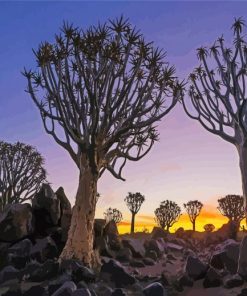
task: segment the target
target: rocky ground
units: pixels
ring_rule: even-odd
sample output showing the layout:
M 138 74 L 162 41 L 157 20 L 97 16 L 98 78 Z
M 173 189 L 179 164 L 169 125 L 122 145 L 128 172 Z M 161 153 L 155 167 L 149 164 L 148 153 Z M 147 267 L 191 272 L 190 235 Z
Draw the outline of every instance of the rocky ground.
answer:
M 114 222 L 107 223 L 102 219 L 95 219 L 95 252 L 99 255 L 100 267 L 96 270 L 90 269 L 73 260 L 68 260 L 59 264 L 57 260 L 66 240 L 71 216 L 71 206 L 61 187 L 55 194 L 49 185 L 45 185 L 33 201 L 32 206 L 28 204 L 19 204 L 8 206 L 0 216 L 0 295 L 8 296 L 12 295 L 39 296 L 64 296 L 69 295 L 78 296 L 82 295 L 117 296 L 131 295 L 158 296 L 187 296 L 230 295 L 247 296 L 247 238 L 242 234 L 243 238 L 234 240 L 231 224 L 224 225 L 219 231 L 212 233 L 197 233 L 180 230 L 173 234 L 169 234 L 156 227 L 151 234 L 139 233 L 132 235 L 119 235 Z

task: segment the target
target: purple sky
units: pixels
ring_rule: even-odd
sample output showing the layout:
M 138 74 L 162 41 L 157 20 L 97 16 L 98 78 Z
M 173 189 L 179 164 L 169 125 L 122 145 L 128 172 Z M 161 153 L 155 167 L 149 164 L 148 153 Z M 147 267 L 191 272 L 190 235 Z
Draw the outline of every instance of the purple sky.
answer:
M 167 60 L 176 66 L 178 76 L 182 79 L 186 78 L 188 74 L 198 63 L 196 57 L 196 48 L 202 45 L 211 45 L 215 39 L 223 33 L 229 42 L 232 38 L 230 27 L 235 17 L 244 16 L 247 8 L 246 2 L 233 2 L 96 2 L 92 3 L 86 2 L 0 2 L 0 139 L 11 142 L 19 140 L 36 146 L 45 158 L 49 181 L 53 184 L 54 189 L 62 185 L 73 204 L 78 180 L 78 173 L 76 167 L 65 151 L 54 142 L 45 132 L 42 126 L 38 111 L 29 97 L 24 91 L 26 82 L 20 73 L 24 66 L 28 68 L 35 66 L 34 59 L 31 49 L 36 48 L 40 41 L 53 41 L 54 34 L 58 32 L 63 20 L 71 21 L 78 26 L 83 27 L 123 14 L 130 19 L 131 23 L 141 30 L 146 38 L 167 51 Z M 187 118 L 179 104 L 173 111 L 159 124 L 160 140 L 146 158 L 137 163 L 127 163 L 124 173 L 127 181 L 123 182 L 115 179 L 107 174 L 101 179 L 98 190 L 102 195 L 98 204 L 97 216 L 101 216 L 106 207 L 116 207 L 123 211 L 125 218 L 129 218 L 126 207 L 123 200 L 128 191 L 140 191 L 147 197 L 142 209 L 142 215 L 153 215 L 154 210 L 163 199 L 171 199 L 180 204 L 190 199 L 198 199 L 206 203 L 216 205 L 217 197 L 231 193 L 241 194 L 241 186 L 237 152 L 232 145 L 205 131 L 198 123 Z

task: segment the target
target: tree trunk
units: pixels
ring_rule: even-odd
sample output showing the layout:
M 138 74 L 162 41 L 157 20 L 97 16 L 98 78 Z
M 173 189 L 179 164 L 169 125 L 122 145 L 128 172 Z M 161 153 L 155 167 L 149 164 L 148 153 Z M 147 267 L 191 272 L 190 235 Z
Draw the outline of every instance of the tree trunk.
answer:
M 90 267 L 94 266 L 97 264 L 95 255 L 93 249 L 93 234 L 95 211 L 96 202 L 97 186 L 97 178 L 93 175 L 90 167 L 87 165 L 81 169 L 79 180 L 79 184 L 76 196 L 76 199 L 72 214 L 71 223 L 66 244 L 60 256 L 60 260 L 72 259 L 76 259 L 80 261 L 84 264 Z
M 195 231 L 195 222 L 197 221 L 193 221 L 192 223 L 193 227 L 193 231 Z
M 133 213 L 132 214 L 131 227 L 131 233 L 134 233 L 135 221 L 135 215 L 137 214 Z
M 241 172 L 242 184 L 243 195 L 244 199 L 246 215 L 246 224 L 247 222 L 247 147 L 243 146 L 245 145 L 241 145 L 237 147 L 239 155 L 239 163 Z

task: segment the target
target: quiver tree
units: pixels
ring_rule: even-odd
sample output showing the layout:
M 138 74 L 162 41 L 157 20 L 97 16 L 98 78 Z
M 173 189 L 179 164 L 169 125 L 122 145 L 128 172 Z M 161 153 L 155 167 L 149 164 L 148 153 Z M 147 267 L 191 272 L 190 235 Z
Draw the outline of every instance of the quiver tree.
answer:
M 243 33 L 244 21 L 240 18 L 236 19 L 232 27 L 234 36 L 234 43 L 232 48 L 228 48 L 222 35 L 210 48 L 201 47 L 197 50 L 198 54 L 198 58 L 201 64 L 190 76 L 191 84 L 189 90 L 190 106 L 186 105 L 184 100 L 182 100 L 185 111 L 189 117 L 199 121 L 206 130 L 233 144 L 237 149 L 239 155 L 243 192 L 245 201 L 247 198 L 247 107 L 246 101 L 247 95 L 246 87 L 247 79 L 247 44 Z
M 200 213 L 203 206 L 203 205 L 200 201 L 196 200 L 192 201 L 190 201 L 183 205 L 186 211 L 193 226 L 193 231 L 195 231 L 195 228 L 196 220 Z
M 203 228 L 204 228 L 205 232 L 213 232 L 215 228 L 215 226 L 213 224 L 209 223 L 210 224 L 205 224 Z
M 218 200 L 218 205 L 219 203 L 218 209 L 222 215 L 228 218 L 230 222 L 231 221 L 236 222 L 238 226 L 239 226 L 242 219 L 244 219 L 245 215 L 244 200 L 242 196 L 236 195 L 228 195 L 224 197 L 219 199 Z
M 55 43 L 43 42 L 35 52 L 38 68 L 34 71 L 23 71 L 28 83 L 27 90 L 39 110 L 46 132 L 52 136 L 56 142 L 66 150 L 77 165 L 79 172 L 79 184 L 68 239 L 60 259 L 76 258 L 88 265 L 93 265 L 94 261 L 93 244 L 93 224 L 95 213 L 97 186 L 98 180 L 107 169 L 115 178 L 123 180 L 122 172 L 127 160 L 138 161 L 148 153 L 158 138 L 155 126 L 175 105 L 182 91 L 182 87 L 174 76 L 174 68 L 169 66 L 164 60 L 164 54 L 162 50 L 154 48 L 152 44 L 145 41 L 142 35 L 125 20 L 121 18 L 102 25 L 95 26 L 83 31 L 71 25 L 64 24 L 60 35 L 55 36 Z
M 122 213 L 117 209 L 115 208 L 108 208 L 104 214 L 105 219 L 107 223 L 111 221 L 114 221 L 116 224 L 120 223 L 123 219 Z
M 40 188 L 41 184 L 46 180 L 46 172 L 43 167 L 44 163 L 44 160 L 37 150 L 33 147 L 19 142 L 12 144 L 0 141 L 0 210 L 2 210 L 7 204 L 20 203 L 30 200 Z
M 145 200 L 145 196 L 138 192 L 134 193 L 129 192 L 127 196 L 126 196 L 124 200 L 131 213 L 132 217 L 131 218 L 131 233 L 134 233 L 135 223 L 135 217 L 136 215 L 139 211 L 142 204 Z
M 164 200 L 166 201 L 161 202 L 160 206 L 154 212 L 156 217 L 155 218 L 156 223 L 163 229 L 169 231 L 170 227 L 172 227 L 179 219 L 181 215 L 181 209 L 175 202 L 168 200 Z

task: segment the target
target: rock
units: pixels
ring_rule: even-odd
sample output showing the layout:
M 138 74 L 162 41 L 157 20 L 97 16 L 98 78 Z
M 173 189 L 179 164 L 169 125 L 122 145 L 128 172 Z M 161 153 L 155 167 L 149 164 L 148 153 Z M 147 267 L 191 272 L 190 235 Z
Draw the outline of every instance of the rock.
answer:
M 113 289 L 105 284 L 100 283 L 96 284 L 90 287 L 92 291 L 92 287 L 93 288 L 96 294 L 96 295 L 109 296 L 111 295 L 113 290 L 111 290 Z
M 129 262 L 130 266 L 140 268 L 141 267 L 145 267 L 145 265 L 142 261 L 134 259 L 131 261 L 130 260 L 130 264 Z
M 151 251 L 147 251 L 146 254 L 147 257 L 153 259 L 151 260 L 157 261 L 158 257 L 156 252 L 152 250 Z
M 12 287 L 5 292 L 6 293 L 1 293 L 1 296 L 18 296 L 22 295 L 22 293 L 20 289 L 21 288 L 16 287 L 12 288 Z
M 123 262 L 129 262 L 132 258 L 132 254 L 129 248 L 124 248 L 120 249 L 120 250 L 116 252 L 116 259 Z
M 14 242 L 24 238 L 32 234 L 34 230 L 33 223 L 33 219 L 31 207 L 29 204 L 13 204 L 6 206 L 4 211 L 0 215 L 0 240 L 7 242 Z
M 123 239 L 122 242 L 123 246 L 129 248 L 131 251 L 133 256 L 137 258 L 141 258 L 145 257 L 145 249 L 141 240 L 137 239 Z
M 111 258 L 114 258 L 115 256 L 115 254 L 110 250 L 106 241 L 104 237 L 96 237 L 94 242 L 95 246 L 95 247 L 99 252 L 100 255 L 103 256 Z
M 128 271 L 126 271 L 124 267 L 117 261 L 112 259 L 111 259 L 107 262 L 106 262 L 102 265 L 100 273 L 104 276 L 104 274 L 108 274 L 112 282 L 114 282 L 116 286 L 117 287 L 121 288 L 129 285 L 133 285 L 136 281 L 134 277 L 130 275 Z
M 151 251 L 155 251 L 157 255 L 158 256 L 160 257 L 164 252 L 164 247 L 159 240 L 152 239 L 150 240 L 146 240 L 144 244 L 144 245 L 146 249 L 146 253 L 150 252 Z
M 106 220 L 104 219 L 95 219 L 94 222 L 94 232 L 95 238 L 98 237 L 103 237 L 104 228 L 106 224 Z
M 167 294 L 163 286 L 161 286 L 163 285 L 157 282 L 154 282 L 143 289 L 143 294 L 146 296 L 166 296 Z
M 226 279 L 224 282 L 224 287 L 229 289 L 241 286 L 244 282 L 244 281 L 240 275 L 236 274 L 232 276 L 231 277 Z
M 72 293 L 72 296 L 90 296 L 92 295 L 89 289 L 81 288 L 82 289 L 78 289 Z
M 194 280 L 198 280 L 202 278 L 206 275 L 207 269 L 207 265 L 202 262 L 201 260 L 196 257 L 188 256 L 185 267 L 185 271 L 188 275 L 188 276 Z
M 122 290 L 124 289 L 118 288 L 116 289 L 112 292 L 111 296 L 127 296 L 127 294 Z
M 33 286 L 27 290 L 23 293 L 23 296 L 48 296 L 48 294 L 45 287 L 38 285 L 34 285 L 36 286 Z
M 176 256 L 175 258 L 173 254 L 167 254 L 167 259 L 170 260 L 176 260 Z
M 222 251 L 217 251 L 213 253 L 211 258 L 210 261 L 210 265 L 215 268 L 218 269 L 223 269 L 224 267 L 224 263 L 222 259 L 223 257 Z
M 94 281 L 96 277 L 95 273 L 90 269 L 84 266 L 79 262 L 73 259 L 68 259 L 70 260 L 65 260 L 61 262 L 60 269 L 63 271 L 67 271 L 71 272 L 72 278 L 72 280 L 76 283 L 77 283 L 83 280 L 84 281 L 88 283 Z
M 154 227 L 151 233 L 151 237 L 152 239 L 163 238 L 167 238 L 167 232 L 162 229 L 163 228 L 158 227 Z
M 30 255 L 32 259 L 33 258 L 34 258 L 41 262 L 43 262 L 47 260 L 48 259 L 53 259 L 53 258 L 58 256 L 58 252 L 57 247 L 54 241 L 51 237 L 44 237 L 46 238 L 38 239 L 37 238 L 35 245 L 32 247 Z
M 192 287 L 193 285 L 193 280 L 186 274 L 185 274 L 181 276 L 178 280 L 179 285 L 183 287 Z
M 204 280 L 203 283 L 204 288 L 207 288 L 216 287 L 220 286 L 222 282 L 221 277 L 221 276 L 215 269 L 211 268 L 209 268 L 207 272 Z
M 247 296 L 247 288 L 245 288 L 241 290 L 240 294 L 236 295 L 239 296 Z
M 61 215 L 59 223 L 62 229 L 62 241 L 65 242 L 66 242 L 68 233 L 70 226 L 72 214 L 72 211 L 70 202 L 66 196 L 64 191 L 63 187 L 59 187 L 55 194 L 60 202 L 60 207 Z
M 222 227 L 213 233 L 217 238 L 224 241 L 230 238 L 235 240 L 236 238 L 237 233 L 239 228 L 239 224 L 238 223 L 233 221 L 229 221 L 228 223 L 222 225 Z
M 8 254 L 9 246 L 12 244 L 5 242 L 0 242 L 0 259 L 1 257 L 0 264 L 0 271 L 4 266 L 9 265 L 8 260 Z
M 59 269 L 59 263 L 52 260 L 48 260 L 43 264 L 38 267 L 40 268 L 36 268 L 30 275 L 29 279 L 32 281 L 39 282 L 56 277 L 58 273 Z
M 16 243 L 10 247 L 9 246 L 7 257 L 8 255 L 8 263 L 14 266 L 18 269 L 24 268 L 26 264 L 30 259 L 30 254 L 32 246 L 32 242 L 28 239 L 25 239 L 21 241 Z
M 21 275 L 24 280 L 25 278 L 25 280 L 30 278 L 32 274 L 34 274 L 38 273 L 42 266 L 42 264 L 36 261 L 33 261 L 29 262 L 21 272 Z
M 182 253 L 184 249 L 184 247 L 174 243 L 168 242 L 166 245 L 167 252 L 168 251 L 175 253 Z
M 59 275 L 53 280 L 49 281 L 49 284 L 48 289 L 49 295 L 51 295 L 63 285 L 64 283 L 72 280 L 71 275 L 70 275 L 66 273 L 62 273 L 64 274 Z M 79 286 L 78 286 L 78 288 L 83 288 Z
M 76 291 L 77 288 L 74 282 L 72 281 L 68 281 L 64 283 L 56 292 L 51 295 L 54 296 L 68 296 L 72 295 L 73 292 Z
M 118 229 L 116 224 L 115 221 L 111 220 L 105 225 L 103 233 L 104 236 L 111 249 L 115 250 L 119 250 L 121 248 L 121 244 L 120 243 Z
M 42 235 L 46 235 L 47 234 L 46 229 L 53 226 L 57 226 L 59 222 L 61 216 L 60 201 L 56 196 L 49 184 L 43 184 L 40 190 L 34 197 L 32 201 L 33 213 L 33 214 L 35 218 L 35 229 L 38 233 Z
M 247 236 L 245 236 L 242 240 L 240 247 L 240 251 L 238 263 L 238 267 L 237 271 L 243 279 L 247 280 Z
M 153 259 L 149 258 L 143 258 L 143 263 L 146 265 L 150 266 L 155 265 L 155 261 Z
M 19 279 L 20 275 L 20 274 L 19 270 L 18 270 L 12 266 L 7 266 L 3 268 L 0 272 L 0 283 L 3 283 L 7 281 L 15 279 Z

